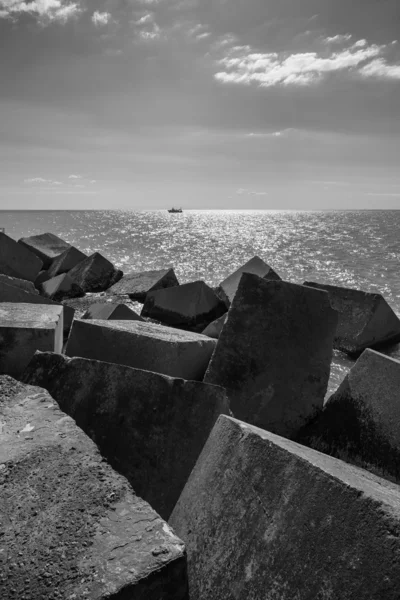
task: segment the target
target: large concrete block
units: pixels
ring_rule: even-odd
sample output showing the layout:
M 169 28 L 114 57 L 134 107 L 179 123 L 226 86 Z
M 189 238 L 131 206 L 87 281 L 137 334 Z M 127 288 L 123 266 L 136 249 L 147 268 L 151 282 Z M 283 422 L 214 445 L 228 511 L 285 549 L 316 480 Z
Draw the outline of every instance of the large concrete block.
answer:
M 72 269 L 68 273 L 72 280 L 80 286 L 84 292 L 95 292 L 104 291 L 122 278 L 122 271 L 115 269 L 112 263 L 100 254 L 96 252 L 79 263 Z
M 76 248 L 71 246 L 57 257 L 53 260 L 48 270 L 49 278 L 55 277 L 61 274 L 69 272 L 73 268 L 88 257 L 86 255 Z
M 226 306 L 218 297 L 210 287 L 203 281 L 197 281 L 148 293 L 142 310 L 141 315 L 158 320 L 168 325 L 196 331 L 202 331 L 205 326 L 226 312 Z
M 13 277 L 27 280 L 33 282 L 42 268 L 43 263 L 35 254 L 5 234 L 0 231 L 0 272 L 6 275 Z
M 333 338 L 337 322 L 336 312 L 330 306 L 328 293 L 281 281 L 269 281 L 244 272 L 203 381 L 226 387 L 229 391 L 232 411 L 235 417 L 282 435 L 290 436 L 300 428 L 318 409 L 322 408 L 329 378 Z
M 0 303 L 0 374 L 7 374 L 16 377 L 21 375 L 37 350 L 61 353 L 63 341 L 63 307 L 34 304 L 12 303 Z
M 138 495 L 148 502 L 164 518 L 168 518 L 219 415 L 230 413 L 225 389 L 199 382 L 175 379 L 152 372 L 99 361 L 67 357 L 49 353 L 37 353 L 25 373 L 24 382 L 45 387 L 63 410 L 72 417 L 81 428 L 91 436 L 111 465 L 126 476 Z
M 187 546 L 190 596 L 191 600 L 275 599 L 284 600 L 378 600 L 398 600 L 400 585 L 400 488 L 353 466 L 237 420 L 222 416 L 218 420 L 173 512 L 169 522 Z
M 48 270 L 53 260 L 71 246 L 68 243 L 52 233 L 45 233 L 33 236 L 22 238 L 18 241 L 19 244 L 29 249 L 33 253 L 39 257 L 43 263 L 43 267 Z
M 41 284 L 39 290 L 42 295 L 55 301 L 60 301 L 66 298 L 73 298 L 85 295 L 82 289 L 77 283 L 76 284 L 67 272 L 47 280 Z
M 127 295 L 132 299 L 137 301 L 144 302 L 148 292 L 171 287 L 178 286 L 179 284 L 173 268 L 140 272 L 136 272 L 125 274 L 121 280 L 110 288 L 108 292 L 118 295 Z
M 5 600 L 13 598 L 35 600 L 84 600 L 187 600 L 187 576 L 184 544 L 151 507 L 136 495 L 124 477 L 116 473 L 102 458 L 95 445 L 70 418 L 64 414 L 46 391 L 40 388 L 22 385 L 10 378 L 0 377 L 1 415 L 0 440 L 0 597 Z
M 161 326 L 143 321 L 83 320 L 75 319 L 73 324 L 66 348 L 66 355 L 105 361 L 156 372 L 175 377 L 191 380 L 202 380 L 212 353 L 217 341 L 202 335 Z
M 328 400 L 322 412 L 300 432 L 297 439 L 302 443 L 321 451 L 344 459 L 355 464 L 371 469 L 384 476 L 390 475 L 400 480 L 400 362 L 367 348 L 359 358 L 336 391 Z
M 400 321 L 386 301 L 380 294 L 369 293 L 358 290 L 309 282 L 305 282 L 303 285 L 327 291 L 333 308 L 338 311 L 339 317 L 338 325 L 334 341 L 335 348 L 351 355 L 358 355 L 366 348 L 378 348 L 400 341 Z
M 221 282 L 217 288 L 217 293 L 225 302 L 228 307 L 231 304 L 238 288 L 241 276 L 244 272 L 254 274 L 266 279 L 277 280 L 281 279 L 279 275 L 266 263 L 262 259 L 257 256 L 255 256 L 247 262 Z
M 54 306 L 63 306 L 64 310 L 64 317 L 63 321 L 64 333 L 68 333 L 70 329 L 74 316 L 75 312 L 73 308 L 60 304 L 38 294 L 29 293 L 22 289 L 13 285 L 0 281 L 0 307 L 2 302 L 17 303 L 21 303 L 38 304 Z
M 145 321 L 142 317 L 126 305 L 124 304 L 116 304 L 108 302 L 106 303 L 96 303 L 90 306 L 88 310 L 83 314 L 82 319 L 109 320 L 132 320 Z
M 39 293 L 35 286 L 33 282 L 26 280 L 18 278 L 12 277 L 2 274 L 0 274 L 0 283 L 4 283 L 11 286 L 19 288 L 27 292 L 35 295 Z

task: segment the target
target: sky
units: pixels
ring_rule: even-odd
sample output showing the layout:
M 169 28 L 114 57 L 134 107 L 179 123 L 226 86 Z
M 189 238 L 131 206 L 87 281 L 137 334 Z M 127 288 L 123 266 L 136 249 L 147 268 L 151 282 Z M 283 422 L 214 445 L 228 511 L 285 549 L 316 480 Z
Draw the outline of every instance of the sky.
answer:
M 153 209 L 181 206 L 186 209 L 318 209 L 400 208 L 400 0 L 185 0 L 0 0 L 0 209 L 51 209 L 114 208 Z

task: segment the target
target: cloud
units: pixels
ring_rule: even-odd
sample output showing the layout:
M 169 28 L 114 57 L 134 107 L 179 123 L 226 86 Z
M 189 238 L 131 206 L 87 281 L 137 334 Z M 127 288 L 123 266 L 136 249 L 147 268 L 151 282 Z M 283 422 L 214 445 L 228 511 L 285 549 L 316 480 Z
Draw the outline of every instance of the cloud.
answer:
M 254 132 L 248 133 L 246 137 L 263 138 L 269 138 L 273 137 L 277 138 L 287 136 L 292 130 L 293 132 L 293 128 L 286 128 L 286 129 L 278 131 L 270 132 Z
M 343 35 L 339 34 L 332 37 L 327 37 L 324 39 L 324 43 L 328 45 L 331 44 L 339 44 L 348 42 L 351 40 L 352 36 L 351 34 L 345 34 Z
M 24 180 L 24 183 L 40 184 L 55 185 L 62 185 L 62 182 L 55 180 L 48 179 L 41 177 L 34 177 L 32 178 L 28 178 Z
M 72 174 L 70 174 L 68 178 L 69 179 L 82 179 L 82 175 Z
M 236 190 L 236 194 L 241 195 L 261 196 L 265 196 L 269 194 L 268 193 L 264 191 L 255 191 L 245 188 L 239 188 Z
M 107 25 L 111 18 L 111 14 L 108 12 L 103 12 L 95 11 L 92 16 L 91 19 L 95 26 L 99 27 Z
M 140 26 L 145 24 L 152 23 L 154 19 L 154 16 L 150 13 L 148 13 L 144 15 L 138 20 L 137 20 L 135 24 Z
M 56 21 L 61 23 L 65 23 L 70 19 L 77 16 L 82 10 L 77 3 L 64 3 L 63 0 L 36 0 L 29 2 L 22 0 L 0 0 L 0 18 L 15 18 L 22 14 L 28 14 L 36 17 L 43 22 L 49 22 Z
M 220 83 L 250 84 L 254 83 L 262 87 L 269 87 L 279 85 L 294 85 L 301 86 L 310 85 L 319 81 L 329 73 L 348 72 L 361 74 L 365 77 L 400 78 L 400 65 L 388 65 L 381 55 L 388 50 L 389 45 L 368 44 L 366 40 L 359 40 L 352 45 L 337 52 L 333 52 L 329 55 L 312 52 L 299 53 L 288 55 L 282 52 L 257 53 L 249 46 L 235 46 L 230 49 L 225 57 L 217 61 L 217 66 L 223 66 L 224 70 L 216 72 L 214 76 Z

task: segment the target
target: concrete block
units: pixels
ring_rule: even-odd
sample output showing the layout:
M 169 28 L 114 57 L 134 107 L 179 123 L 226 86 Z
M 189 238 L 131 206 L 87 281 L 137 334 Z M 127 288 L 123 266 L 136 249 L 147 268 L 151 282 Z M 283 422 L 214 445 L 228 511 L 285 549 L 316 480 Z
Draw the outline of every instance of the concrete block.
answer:
M 0 374 L 6 374 L 16 377 L 21 375 L 37 350 L 61 353 L 63 340 L 63 307 L 34 304 L 12 303 L 0 303 Z
M 32 282 L 27 280 L 11 277 L 0 273 L 0 283 L 4 283 L 11 286 L 19 288 L 29 293 L 33 294 L 37 294 L 39 293 Z
M 29 249 L 33 253 L 41 259 L 44 269 L 48 269 L 51 265 L 52 261 L 70 247 L 70 244 L 69 244 L 54 234 L 48 232 L 33 236 L 21 238 L 18 242 L 21 245 Z
M 125 274 L 121 280 L 109 289 L 109 293 L 120 295 L 127 295 L 132 299 L 137 301 L 144 302 L 148 292 L 180 285 L 179 284 L 173 268 L 140 272 L 136 272 Z
M 223 299 L 228 307 L 229 307 L 232 302 L 238 288 L 241 276 L 244 272 L 254 274 L 266 279 L 277 280 L 281 279 L 279 275 L 266 263 L 262 259 L 257 256 L 255 256 L 221 282 L 218 287 L 217 290 L 218 295 Z
M 164 518 L 168 518 L 172 511 L 218 416 L 230 413 L 225 389 L 199 382 L 176 379 L 155 373 L 114 364 L 78 358 L 70 358 L 50 353 L 36 353 L 24 375 L 24 382 L 46 388 L 59 405 L 95 442 L 110 464 L 128 479 L 138 495 L 148 502 Z
M 61 274 L 69 272 L 73 268 L 88 257 L 86 255 L 76 248 L 71 246 L 57 257 L 53 260 L 48 270 L 49 278 L 55 277 Z
M 386 301 L 380 294 L 369 293 L 358 290 L 309 282 L 305 282 L 303 285 L 327 291 L 333 308 L 338 312 L 339 319 L 333 347 L 350 355 L 358 355 L 366 348 L 380 348 L 386 345 L 400 342 L 400 321 Z
M 201 380 L 204 374 L 211 356 L 216 344 L 215 340 L 202 335 L 161 326 L 152 323 L 136 321 L 74 320 L 66 348 L 66 355 L 75 356 L 119 364 L 156 372 L 171 376 L 191 380 Z
M 66 298 L 73 298 L 85 295 L 82 288 L 72 280 L 68 273 L 64 273 L 46 281 L 41 284 L 39 290 L 42 295 L 55 301 L 60 301 Z
M 152 292 L 148 293 L 142 310 L 141 315 L 147 317 L 160 321 L 168 325 L 196 331 L 202 331 L 205 326 L 226 312 L 226 306 L 218 297 L 210 287 L 202 281 L 197 281 Z
M 215 339 L 218 339 L 225 323 L 227 318 L 227 313 L 225 313 L 225 314 L 209 324 L 202 332 L 202 334 Z
M 281 281 L 266 280 L 252 274 L 243 273 L 235 296 L 203 381 L 227 388 L 231 403 L 231 409 L 235 417 L 290 438 L 317 410 L 322 408 L 329 379 L 333 338 L 337 323 L 337 314 L 330 306 L 328 293 Z
M 13 239 L 0 231 L 0 273 L 13 277 L 27 280 L 33 282 L 42 268 L 43 263 L 34 253 L 19 244 Z
M 83 314 L 82 319 L 109 320 L 132 320 L 145 321 L 142 317 L 126 305 L 124 304 L 116 304 L 108 302 L 109 303 L 96 303 L 90 306 L 88 310 Z
M 72 269 L 68 273 L 72 280 L 81 287 L 84 292 L 97 292 L 104 291 L 122 278 L 122 271 L 115 269 L 111 262 L 97 252 L 79 263 Z
M 274 599 L 285 600 L 312 600 L 316 599 L 343 600 L 397 600 L 400 587 L 400 488 L 353 466 L 237 420 L 220 416 L 172 514 L 169 523 L 186 544 L 188 557 L 190 600 Z
M 55 306 L 63 306 L 64 310 L 64 316 L 63 321 L 64 333 L 69 333 L 75 312 L 73 308 L 55 302 L 38 294 L 31 294 L 18 287 L 15 287 L 4 282 L 0 281 L 0 307 L 2 302 L 15 303 L 22 303 L 37 304 Z
M 47 392 L 41 388 L 23 385 L 7 377 L 0 377 L 1 416 L 0 439 L 0 504 L 2 508 L 0 527 L 0 598 L 7 599 L 51 600 L 57 598 L 65 600 L 126 600 L 188 600 L 186 560 L 183 543 L 151 507 L 135 494 L 125 478 L 114 471 L 102 458 L 95 445 L 70 417 L 66 416 Z
M 40 288 L 41 284 L 51 278 L 49 275 L 47 270 L 44 270 L 40 271 L 37 277 L 34 282 L 34 285 L 37 291 Z

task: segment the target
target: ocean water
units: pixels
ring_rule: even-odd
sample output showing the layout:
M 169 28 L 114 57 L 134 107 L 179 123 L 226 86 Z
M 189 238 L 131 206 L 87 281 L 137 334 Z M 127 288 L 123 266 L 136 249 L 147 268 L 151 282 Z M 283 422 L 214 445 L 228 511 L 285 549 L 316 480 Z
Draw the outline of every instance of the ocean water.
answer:
M 229 274 L 256 254 L 266 261 L 283 279 L 302 284 L 305 280 L 346 286 L 382 294 L 400 317 L 400 211 L 336 211 L 312 212 L 290 211 L 186 211 L 181 214 L 170 214 L 166 211 L 124 211 L 100 210 L 91 211 L 0 211 L 0 227 L 4 227 L 7 234 L 16 239 L 50 230 L 88 254 L 99 251 L 125 272 L 136 270 L 147 270 L 173 266 L 181 283 L 202 279 L 210 285 L 216 285 Z M 354 361 L 335 351 L 331 371 L 329 393 L 335 390 Z M 400 359 L 400 345 L 388 349 L 388 355 Z

